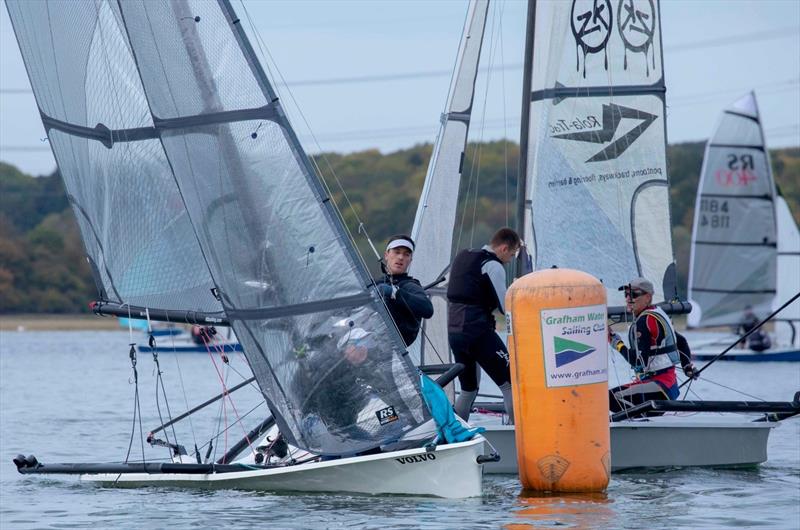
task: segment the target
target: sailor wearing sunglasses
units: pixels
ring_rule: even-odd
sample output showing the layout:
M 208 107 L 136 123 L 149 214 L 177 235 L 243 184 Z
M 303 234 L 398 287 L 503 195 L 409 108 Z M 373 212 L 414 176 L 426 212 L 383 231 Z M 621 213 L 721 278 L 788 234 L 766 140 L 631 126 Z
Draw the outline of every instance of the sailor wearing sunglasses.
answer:
M 625 293 L 627 309 L 633 313 L 635 319 L 629 328 L 627 346 L 618 334 L 609 332 L 609 343 L 631 364 L 637 376 L 633 382 L 610 390 L 610 410 L 615 413 L 650 400 L 676 399 L 679 395 L 675 365 L 682 361 L 678 348 L 677 335 L 670 320 L 664 311 L 653 304 L 654 285 L 649 280 L 639 277 L 620 287 Z M 694 368 L 689 364 L 690 372 Z

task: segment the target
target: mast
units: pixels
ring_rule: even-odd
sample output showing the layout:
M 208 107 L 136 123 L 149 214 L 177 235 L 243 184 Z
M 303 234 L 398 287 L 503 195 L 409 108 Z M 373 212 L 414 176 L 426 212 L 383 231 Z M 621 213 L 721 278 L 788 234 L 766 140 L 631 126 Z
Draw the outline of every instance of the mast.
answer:
M 446 320 L 447 308 L 445 296 L 446 284 L 438 281 L 448 272 L 452 257 L 453 235 L 458 205 L 458 192 L 461 180 L 474 99 L 476 81 L 490 0 L 471 0 L 459 45 L 447 99 L 416 213 L 411 235 L 416 245 L 415 259 L 409 271 L 425 285 L 434 282 L 443 284 L 428 290 L 434 309 L 433 317 L 423 322 L 422 333 L 409 348 L 410 355 L 416 364 L 437 364 L 450 362 Z
M 517 233 L 524 238 L 525 228 L 525 209 L 527 188 L 528 148 L 530 119 L 532 67 L 533 58 L 536 0 L 529 0 L 527 12 L 526 33 L 526 38 L 524 54 L 523 88 L 522 93 L 519 165 L 517 185 L 516 218 Z M 526 252 L 521 251 L 515 262 L 514 277 L 520 277 L 525 269 Z

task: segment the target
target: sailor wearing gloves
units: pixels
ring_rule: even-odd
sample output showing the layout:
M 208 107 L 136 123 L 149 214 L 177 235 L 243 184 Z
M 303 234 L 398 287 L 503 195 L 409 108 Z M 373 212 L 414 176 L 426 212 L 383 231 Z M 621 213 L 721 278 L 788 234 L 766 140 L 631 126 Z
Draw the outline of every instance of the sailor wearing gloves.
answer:
M 644 278 L 635 278 L 618 289 L 625 292 L 627 309 L 634 315 L 635 321 L 629 326 L 627 346 L 618 334 L 609 332 L 609 342 L 627 361 L 634 369 L 637 378 L 632 382 L 610 390 L 610 408 L 612 412 L 618 412 L 650 400 L 676 399 L 679 395 L 675 367 L 680 362 L 686 375 L 691 378 L 695 377 L 696 370 L 692 364 L 686 341 L 676 333 L 668 316 L 658 307 L 653 304 L 653 283 Z
M 385 275 L 375 283 L 384 300 L 391 315 L 397 326 L 404 341 L 407 346 L 414 342 L 419 332 L 422 318 L 431 318 L 434 312 L 432 304 L 422 287 L 419 281 L 407 274 L 408 269 L 412 261 L 414 246 L 413 240 L 408 235 L 396 235 L 389 239 L 384 255 Z

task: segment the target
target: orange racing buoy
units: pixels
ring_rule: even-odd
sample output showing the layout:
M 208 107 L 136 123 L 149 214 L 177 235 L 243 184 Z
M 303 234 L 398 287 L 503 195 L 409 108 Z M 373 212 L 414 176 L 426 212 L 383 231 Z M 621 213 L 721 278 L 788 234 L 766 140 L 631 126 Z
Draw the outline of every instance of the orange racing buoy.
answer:
M 516 429 L 517 460 L 523 488 L 541 491 L 584 492 L 603 491 L 608 486 L 610 470 L 610 436 L 608 412 L 608 360 L 606 292 L 602 284 L 590 274 L 570 269 L 550 269 L 530 273 L 516 280 L 509 289 L 506 298 L 508 337 Z

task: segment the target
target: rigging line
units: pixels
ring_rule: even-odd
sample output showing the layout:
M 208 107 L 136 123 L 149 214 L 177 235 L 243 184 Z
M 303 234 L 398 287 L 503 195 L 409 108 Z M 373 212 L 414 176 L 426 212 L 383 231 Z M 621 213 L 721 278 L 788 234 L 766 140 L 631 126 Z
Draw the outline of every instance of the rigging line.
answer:
M 157 345 L 155 337 L 153 334 L 151 321 L 148 308 L 145 308 L 145 312 L 149 337 L 148 343 L 150 347 L 156 371 L 156 381 L 155 396 L 157 412 L 159 417 L 159 420 L 163 425 L 164 423 L 160 407 L 159 392 L 159 385 L 163 394 L 167 411 L 167 415 L 170 422 L 172 421 L 172 417 L 169 405 L 158 358 Z M 173 434 L 173 439 L 176 445 L 178 444 L 178 438 L 173 424 L 172 430 Z M 170 442 L 168 432 L 165 431 L 165 437 L 168 444 Z M 167 448 L 171 455 L 171 451 Z
M 800 26 L 786 27 L 757 31 L 747 34 L 702 40 L 674 45 L 665 48 L 665 51 L 674 52 L 688 50 L 695 50 L 699 48 L 715 47 L 727 44 L 738 44 L 763 40 L 772 40 L 791 36 L 793 37 L 797 36 L 800 30 Z
M 718 94 L 731 93 L 740 93 L 742 90 L 730 89 L 720 91 L 716 94 L 707 93 L 703 95 L 696 96 L 696 99 L 690 99 L 680 100 L 676 102 L 672 100 L 668 105 L 670 108 L 675 107 L 682 107 L 718 101 Z M 778 94 L 783 92 L 799 90 L 796 83 L 795 85 L 789 86 L 759 89 L 758 93 L 759 97 Z
M 130 342 L 129 357 L 133 371 L 135 391 L 134 396 L 134 412 L 132 420 L 132 430 L 125 461 L 127 462 L 131 452 L 133 440 L 135 433 L 135 428 L 138 416 L 139 429 L 140 433 L 140 441 L 142 453 L 142 462 L 146 461 L 141 413 L 141 408 L 139 395 L 137 361 L 136 351 L 132 333 L 132 322 L 130 306 L 128 304 L 128 321 Z
M 179 355 L 175 355 L 177 352 L 175 342 L 174 334 L 170 334 L 170 340 L 172 347 L 172 351 L 176 366 L 179 376 L 179 380 L 186 410 L 190 409 L 181 368 L 180 366 Z M 197 437 L 194 429 L 193 422 L 190 415 L 188 418 L 193 441 L 195 448 L 197 445 Z M 167 312 L 167 324 L 171 325 L 169 318 L 169 314 Z
M 483 148 L 484 133 L 486 128 L 486 115 L 488 96 L 492 78 L 491 72 L 491 68 L 494 63 L 497 47 L 496 42 L 500 39 L 498 29 L 497 31 L 498 18 L 497 14 L 498 8 L 495 4 L 490 34 L 488 56 L 488 63 L 487 68 L 488 72 L 483 97 L 483 107 L 481 111 L 479 141 L 475 146 L 473 153 L 473 169 L 475 172 L 475 182 L 472 221 L 470 236 L 470 247 L 474 246 L 474 239 L 476 228 L 477 209 L 480 187 L 481 163 Z
M 505 226 L 510 226 L 510 219 L 509 185 L 508 164 L 508 142 L 504 140 L 503 145 L 504 178 L 505 212 Z M 508 132 L 507 128 L 508 122 L 506 102 L 506 94 L 505 69 L 503 68 L 500 75 L 501 79 L 501 93 L 503 128 L 503 135 L 504 139 L 508 137 Z M 504 42 L 503 19 L 506 4 L 502 1 L 501 6 L 499 27 L 500 59 L 501 64 L 505 65 L 504 50 Z M 520 237 L 524 237 L 523 233 Z
M 717 382 L 711 380 L 707 378 L 703 378 L 704 381 L 729 390 L 758 401 L 765 401 L 764 399 L 744 392 L 735 388 L 727 386 Z
M 213 434 L 209 441 L 205 443 L 198 447 L 198 451 L 203 449 L 207 447 L 209 443 L 217 439 L 224 434 L 227 430 L 231 429 L 235 425 L 226 425 L 225 429 L 220 429 L 218 424 L 217 432 Z M 246 418 L 260 407 L 266 403 L 266 401 L 262 400 L 254 406 L 248 411 L 242 415 L 241 421 Z
M 289 85 L 294 87 L 339 84 L 350 84 L 439 77 L 450 75 L 452 71 L 444 70 L 431 70 L 420 72 L 410 72 L 395 74 L 342 77 L 338 78 L 304 79 L 293 81 L 283 81 L 282 87 Z M 664 52 L 672 52 L 693 51 L 699 48 L 719 46 L 723 44 L 738 44 L 766 40 L 772 40 L 797 35 L 798 26 L 785 28 L 780 28 L 773 30 L 765 30 L 735 37 L 728 37 L 699 41 L 668 46 L 664 48 Z M 14 95 L 32 93 L 30 88 L 4 88 L 0 90 L 0 94 Z M 513 63 L 504 66 L 503 70 L 518 70 L 523 67 L 523 63 Z M 730 42 L 722 42 L 723 38 Z
M 228 391 L 227 384 L 227 376 L 230 371 L 225 371 L 227 372 L 224 378 L 220 371 L 213 354 L 211 352 L 211 348 L 207 342 L 205 345 L 208 353 L 222 386 L 223 392 L 225 395 L 222 400 L 225 417 L 225 424 L 228 425 L 227 414 L 227 407 L 225 404 L 225 400 L 226 396 L 230 403 L 238 422 L 242 421 L 239 414 L 232 397 Z M 246 440 L 253 454 L 255 454 L 255 450 L 252 446 L 252 442 L 249 440 L 247 431 L 242 424 L 243 432 Z M 228 441 L 226 433 L 225 442 L 225 453 L 227 453 Z M 226 361 L 226 367 L 228 364 Z
M 313 142 L 320 151 L 320 155 L 328 168 L 344 198 L 359 227 L 359 233 L 363 233 L 379 261 L 381 257 L 377 252 L 365 227 L 343 186 L 330 161 L 323 151 L 308 120 L 302 110 L 291 89 L 286 85 L 286 90 L 297 111 L 308 130 Z M 269 67 L 269 61 L 263 61 L 267 66 L 273 79 L 280 79 L 286 84 L 285 79 L 277 64 L 256 27 L 244 2 L 240 0 L 245 14 L 255 36 L 256 43 L 263 58 L 271 61 L 278 76 L 274 75 Z M 309 156 L 309 159 L 313 165 L 333 207 L 341 219 L 341 223 L 351 241 L 356 241 L 338 206 L 318 164 L 315 159 Z M 353 247 L 364 268 L 368 270 L 366 262 L 357 245 L 353 244 Z
M 128 462 L 130 455 L 135 434 L 136 418 L 138 407 L 138 399 L 134 399 L 134 407 L 132 419 L 131 436 L 130 434 L 129 443 L 124 462 Z M 129 343 L 131 350 L 129 351 L 129 355 L 134 368 L 134 374 L 135 372 L 135 355 L 132 331 L 132 323 L 131 319 L 130 306 L 128 306 Z M 144 454 L 144 450 L 142 446 L 143 455 Z M 138 391 L 138 384 L 137 386 L 137 393 Z

